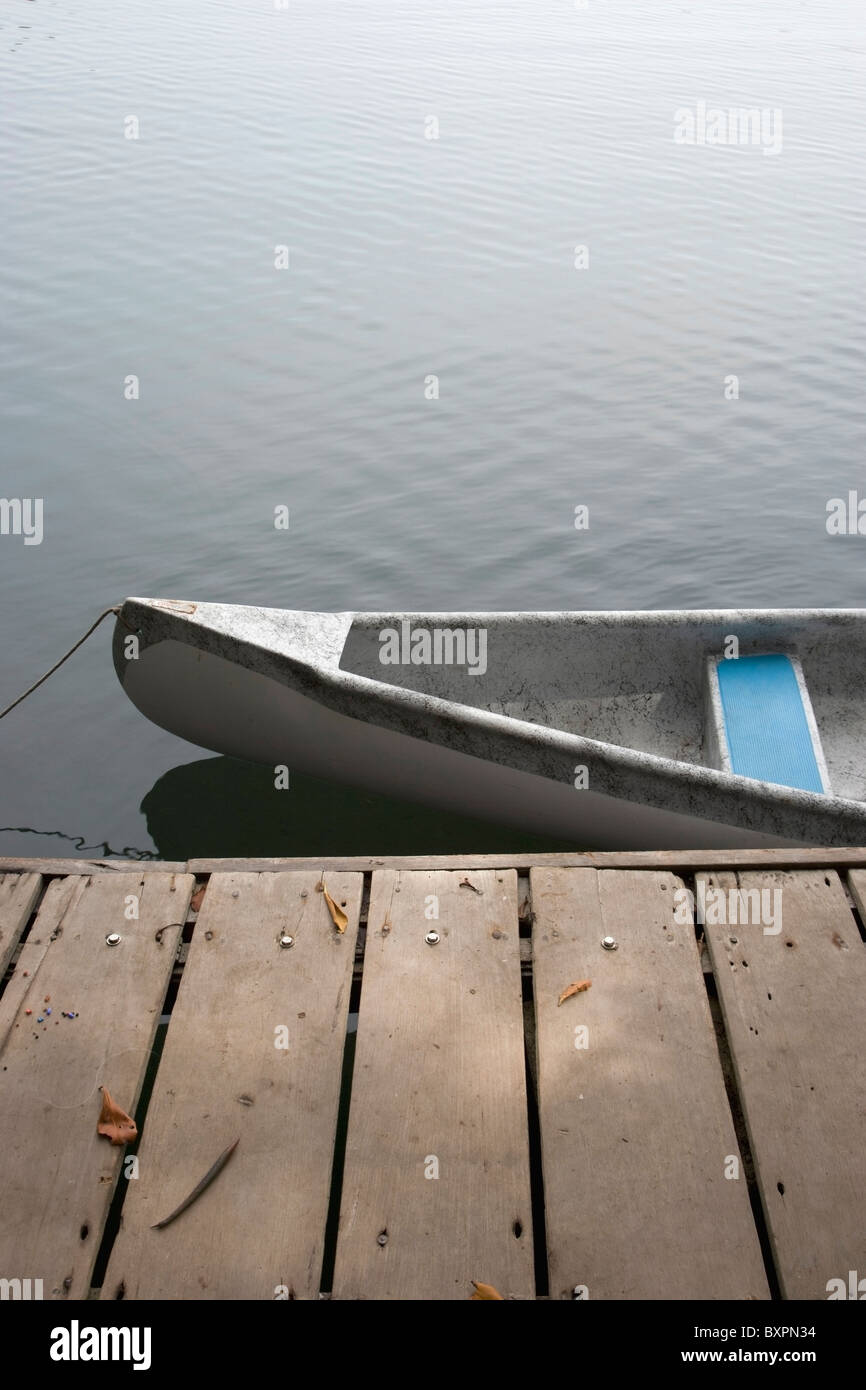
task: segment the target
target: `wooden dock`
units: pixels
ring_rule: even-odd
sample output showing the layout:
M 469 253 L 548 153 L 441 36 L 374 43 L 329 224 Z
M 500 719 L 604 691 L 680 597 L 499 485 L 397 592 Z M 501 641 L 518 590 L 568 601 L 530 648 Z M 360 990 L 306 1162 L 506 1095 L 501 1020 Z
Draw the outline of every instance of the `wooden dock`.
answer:
M 854 1270 L 866 1275 L 865 849 L 387 859 L 152 862 L 0 859 L 0 1276 L 43 1280 L 45 1299 L 468 1299 L 477 1280 L 514 1299 L 822 1299 Z M 103 1086 L 139 1122 L 139 1141 L 123 1149 L 96 1134 Z M 155 1231 L 236 1137 L 237 1150 L 203 1195 L 169 1226 Z M 690 904 L 704 902 L 706 922 L 695 921 Z M 780 911 L 754 920 L 756 902 Z M 592 982 L 559 1003 L 569 984 Z

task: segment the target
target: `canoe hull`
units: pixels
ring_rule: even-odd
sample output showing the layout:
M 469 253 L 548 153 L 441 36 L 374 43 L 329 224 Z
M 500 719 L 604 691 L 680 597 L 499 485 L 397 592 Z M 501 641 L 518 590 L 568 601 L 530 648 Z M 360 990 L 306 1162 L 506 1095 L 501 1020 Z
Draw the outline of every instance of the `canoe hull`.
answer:
M 249 632 L 236 650 L 223 631 L 216 642 L 198 604 L 196 625 L 167 607 L 153 618 L 145 601 L 132 600 L 116 630 L 115 662 L 126 693 L 149 719 L 178 736 L 216 752 L 326 778 L 449 811 L 498 822 L 584 847 L 642 849 L 677 848 L 729 848 L 861 842 L 866 834 L 866 805 L 840 801 L 838 814 L 813 815 L 815 798 L 808 798 L 802 817 L 797 818 L 797 792 L 768 806 L 734 797 L 720 782 L 743 783 L 744 779 L 720 779 L 715 798 L 705 788 L 678 785 L 685 766 L 633 754 L 624 773 L 600 746 L 552 731 L 490 718 L 483 737 L 449 729 L 447 716 L 378 719 L 373 691 L 356 690 L 363 719 L 348 712 L 353 702 L 337 697 L 343 675 L 333 670 L 353 615 L 327 615 L 332 670 L 317 671 L 306 649 L 298 660 L 294 638 L 275 660 L 250 661 Z M 575 787 L 574 770 L 589 758 L 589 787 Z M 125 646 L 134 627 L 143 641 L 136 657 L 130 661 Z M 247 615 L 268 610 L 236 610 Z

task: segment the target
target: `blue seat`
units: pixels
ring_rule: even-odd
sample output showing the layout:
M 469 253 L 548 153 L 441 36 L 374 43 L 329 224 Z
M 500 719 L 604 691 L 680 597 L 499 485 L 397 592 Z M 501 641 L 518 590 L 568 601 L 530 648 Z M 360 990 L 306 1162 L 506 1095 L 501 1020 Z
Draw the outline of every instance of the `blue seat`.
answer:
M 717 672 L 726 736 L 732 771 L 736 774 L 772 783 L 819 793 L 825 791 L 796 673 L 790 660 L 785 654 L 765 654 L 718 661 Z

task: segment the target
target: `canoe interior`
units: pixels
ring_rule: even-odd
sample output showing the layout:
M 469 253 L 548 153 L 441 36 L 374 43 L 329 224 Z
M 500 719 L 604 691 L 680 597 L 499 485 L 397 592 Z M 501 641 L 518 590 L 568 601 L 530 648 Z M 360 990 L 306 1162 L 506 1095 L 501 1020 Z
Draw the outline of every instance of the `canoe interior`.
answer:
M 410 615 L 411 629 L 484 628 L 485 671 L 471 675 L 470 664 L 383 664 L 381 634 L 390 626 L 399 632 L 407 615 L 360 615 L 353 621 L 340 660 L 340 668 L 385 684 L 406 688 L 540 725 L 692 764 L 714 766 L 706 728 L 706 656 L 723 653 L 728 636 L 737 637 L 740 653 L 781 652 L 797 655 L 801 661 L 835 795 L 866 801 L 866 704 L 862 691 L 862 674 L 866 666 L 866 621 L 862 614 L 824 612 L 797 617 L 790 610 L 784 613 L 676 614 Z

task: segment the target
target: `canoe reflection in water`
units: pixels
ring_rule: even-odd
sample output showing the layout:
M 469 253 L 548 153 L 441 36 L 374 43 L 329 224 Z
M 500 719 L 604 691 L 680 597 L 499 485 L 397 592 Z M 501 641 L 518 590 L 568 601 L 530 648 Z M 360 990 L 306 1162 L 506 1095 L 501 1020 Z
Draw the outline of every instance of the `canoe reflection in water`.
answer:
M 460 816 L 444 816 L 435 810 L 289 771 L 289 789 L 276 790 L 274 769 L 227 757 L 213 757 L 178 766 L 161 776 L 140 804 L 160 859 L 181 860 L 198 857 L 287 857 L 372 855 L 541 852 L 572 849 L 576 846 Z

